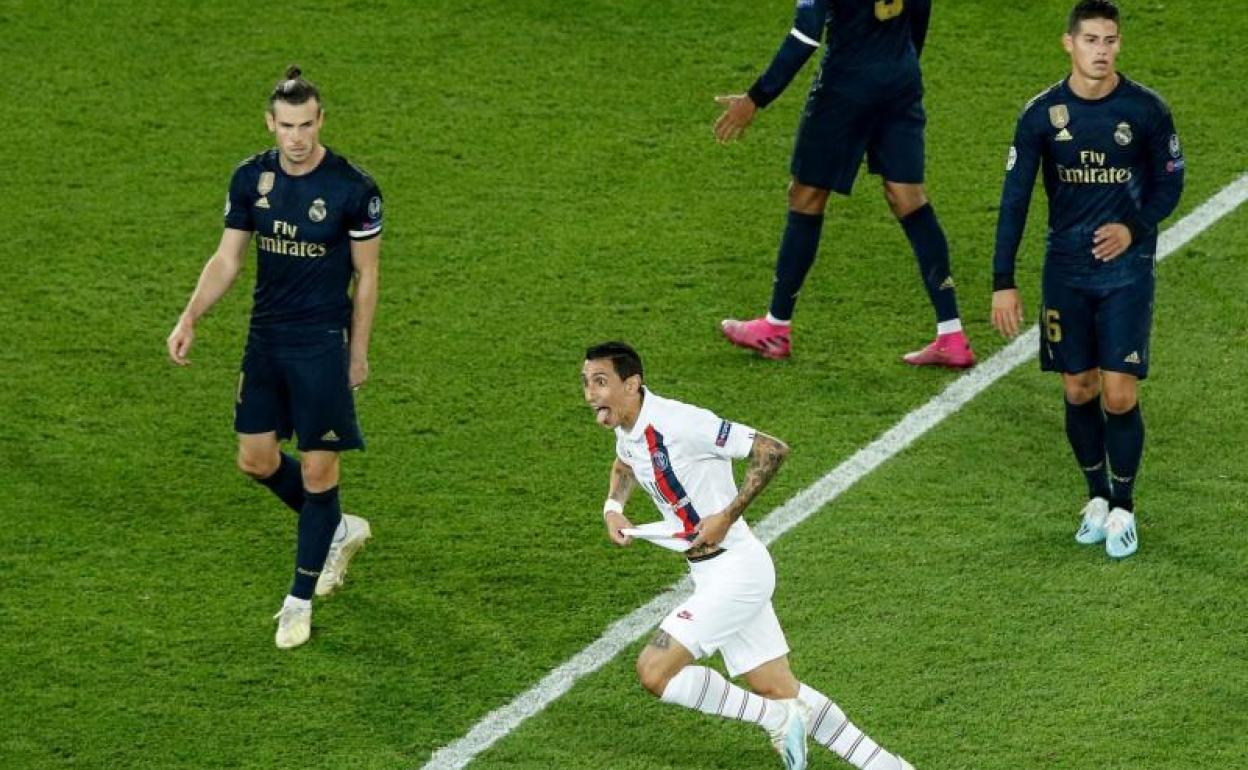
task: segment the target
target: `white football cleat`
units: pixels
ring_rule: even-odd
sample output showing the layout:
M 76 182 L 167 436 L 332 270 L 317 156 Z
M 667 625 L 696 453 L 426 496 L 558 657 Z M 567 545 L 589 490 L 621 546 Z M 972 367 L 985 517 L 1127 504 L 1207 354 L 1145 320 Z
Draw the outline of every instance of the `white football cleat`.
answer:
M 774 731 L 768 731 L 772 746 L 781 756 L 786 770 L 804 770 L 806 766 L 806 748 L 808 709 L 800 700 L 796 699 L 777 700 L 772 702 L 786 709 L 786 717 L 781 727 Z
M 1107 518 L 1105 527 L 1106 535 L 1105 545 L 1107 554 L 1113 558 L 1124 558 L 1135 553 L 1138 548 L 1139 542 L 1134 513 L 1125 509 L 1117 507 L 1111 510 Z
M 1091 498 L 1082 510 L 1082 519 L 1075 536 L 1076 541 L 1081 544 L 1094 544 L 1102 542 L 1106 539 L 1105 523 L 1109 513 L 1108 501 L 1100 496 Z
M 315 594 L 321 597 L 328 596 L 343 583 L 351 558 L 364 547 L 366 541 L 371 538 L 371 526 L 365 518 L 345 513 L 342 516 L 347 532 L 343 539 L 332 543 L 317 581 Z
M 299 607 L 284 605 L 280 611 L 273 618 L 279 621 L 275 639 L 276 646 L 280 649 L 290 649 L 304 644 L 310 638 L 312 607 Z

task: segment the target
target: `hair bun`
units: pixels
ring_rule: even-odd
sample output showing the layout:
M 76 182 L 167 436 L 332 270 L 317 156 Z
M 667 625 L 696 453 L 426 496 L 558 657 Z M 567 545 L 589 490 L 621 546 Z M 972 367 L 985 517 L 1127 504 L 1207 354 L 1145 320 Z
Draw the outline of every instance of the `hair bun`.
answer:
M 285 77 L 288 80 L 298 79 L 302 74 L 301 69 L 296 65 L 291 65 L 286 68 Z

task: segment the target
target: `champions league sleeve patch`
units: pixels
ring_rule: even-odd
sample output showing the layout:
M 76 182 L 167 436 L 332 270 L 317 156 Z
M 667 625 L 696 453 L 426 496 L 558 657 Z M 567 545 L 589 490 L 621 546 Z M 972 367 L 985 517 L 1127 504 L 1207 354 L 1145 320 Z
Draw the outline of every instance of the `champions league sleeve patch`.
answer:
M 732 428 L 732 423 L 722 419 L 721 422 L 715 444 L 718 447 L 723 448 L 726 444 Z

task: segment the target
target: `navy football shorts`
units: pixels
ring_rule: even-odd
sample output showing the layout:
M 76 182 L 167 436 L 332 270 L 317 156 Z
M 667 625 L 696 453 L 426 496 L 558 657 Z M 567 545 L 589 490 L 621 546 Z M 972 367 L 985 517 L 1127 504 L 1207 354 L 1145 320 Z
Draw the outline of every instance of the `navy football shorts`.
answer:
M 336 337 L 332 335 L 322 344 L 295 349 L 281 349 L 249 344 L 244 352 L 236 395 L 234 428 L 237 433 L 246 434 L 276 432 L 280 440 L 287 440 L 294 433 L 299 451 L 318 450 L 341 451 L 365 447 L 356 416 L 352 392 L 349 385 L 349 354 L 343 335 L 339 333 Z
M 824 88 L 814 88 L 808 98 L 798 131 L 790 168 L 793 178 L 802 184 L 847 195 L 851 192 L 865 152 L 869 171 L 888 181 L 903 183 L 923 183 L 925 155 L 924 142 L 926 119 L 921 93 L 868 104 L 858 102 Z
M 1152 271 L 1142 273 L 1138 279 L 1124 286 L 1106 289 L 1077 288 L 1056 271 L 1044 270 L 1042 303 L 1040 314 L 1040 357 L 1042 370 L 1074 374 L 1096 368 L 1133 375 L 1142 380 L 1147 378 L 1155 280 Z

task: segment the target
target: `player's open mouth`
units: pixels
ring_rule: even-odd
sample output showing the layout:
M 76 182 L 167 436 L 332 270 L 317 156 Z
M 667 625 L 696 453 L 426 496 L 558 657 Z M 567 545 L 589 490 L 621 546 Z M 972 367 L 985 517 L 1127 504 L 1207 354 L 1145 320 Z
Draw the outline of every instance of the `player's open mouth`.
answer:
M 596 421 L 601 425 L 607 425 L 607 421 L 609 417 L 610 411 L 609 407 L 603 406 L 594 406 Z

